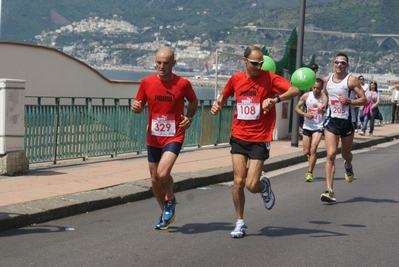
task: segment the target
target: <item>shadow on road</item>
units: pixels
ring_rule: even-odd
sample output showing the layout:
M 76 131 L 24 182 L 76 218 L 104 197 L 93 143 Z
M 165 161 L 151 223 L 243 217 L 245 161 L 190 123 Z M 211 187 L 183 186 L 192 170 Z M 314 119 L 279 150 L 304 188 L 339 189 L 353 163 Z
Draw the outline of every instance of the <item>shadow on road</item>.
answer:
M 46 225 L 41 225 L 39 226 L 31 226 L 23 228 L 2 232 L 0 233 L 0 237 L 6 237 L 22 235 L 32 234 L 51 233 L 69 231 L 74 231 L 74 228 L 60 226 Z
M 235 226 L 231 223 L 215 222 L 217 223 L 200 223 L 186 224 L 181 227 L 176 227 L 170 226 L 169 229 L 170 232 L 178 232 L 184 234 L 194 234 L 210 232 L 219 231 L 231 231 L 234 227 Z
M 328 231 L 319 229 L 311 229 L 297 228 L 279 227 L 269 226 L 261 229 L 259 234 L 255 235 L 259 235 L 271 237 L 280 237 L 296 235 L 311 235 L 311 237 L 324 237 L 343 236 L 347 236 L 348 234 L 341 233 L 332 231 Z
M 354 197 L 352 199 L 340 202 L 338 203 L 346 203 L 363 202 L 381 203 L 390 203 L 394 204 L 395 203 L 399 203 L 398 201 L 391 199 L 376 199 L 361 197 Z

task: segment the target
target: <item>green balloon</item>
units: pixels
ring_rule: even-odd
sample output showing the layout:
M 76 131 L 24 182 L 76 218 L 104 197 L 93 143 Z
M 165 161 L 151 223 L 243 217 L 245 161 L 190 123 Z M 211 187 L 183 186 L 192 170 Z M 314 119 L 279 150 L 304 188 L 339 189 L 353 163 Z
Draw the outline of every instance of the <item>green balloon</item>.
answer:
M 303 67 L 298 69 L 292 74 L 291 79 L 291 83 L 300 90 L 307 90 L 311 89 L 314 85 L 316 81 L 316 75 L 313 70 L 307 67 Z
M 271 57 L 267 56 L 263 56 L 263 59 L 264 61 L 261 68 L 263 70 L 269 71 L 275 73 L 276 69 L 276 64 L 275 62 Z

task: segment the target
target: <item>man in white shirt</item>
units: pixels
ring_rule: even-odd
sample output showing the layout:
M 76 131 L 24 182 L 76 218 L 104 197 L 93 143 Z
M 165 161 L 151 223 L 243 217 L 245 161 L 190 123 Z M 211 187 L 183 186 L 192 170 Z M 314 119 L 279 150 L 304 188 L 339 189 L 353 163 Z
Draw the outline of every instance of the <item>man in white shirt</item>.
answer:
M 325 169 L 327 188 L 325 192 L 321 194 L 321 201 L 331 203 L 336 201 L 335 195 L 333 189 L 333 185 L 335 170 L 335 162 L 338 145 L 341 140 L 341 155 L 344 160 L 345 176 L 346 181 L 350 183 L 354 180 L 354 174 L 352 166 L 353 155 L 351 151 L 354 137 L 354 106 L 364 105 L 368 102 L 357 78 L 346 72 L 349 65 L 347 55 L 343 53 L 338 53 L 335 58 L 334 63 L 335 72 L 323 80 L 325 85 L 322 96 L 322 105 L 321 109 L 327 111 L 327 115 L 324 123 L 325 145 L 327 155 Z M 359 96 L 355 100 L 355 94 Z
M 323 131 L 324 113 L 322 113 L 319 107 L 322 105 L 322 91 L 324 84 L 323 80 L 317 77 L 315 84 L 312 88 L 312 91 L 307 92 L 301 96 L 295 108 L 296 113 L 304 118 L 303 129 L 303 153 L 307 156 L 308 160 L 308 171 L 305 176 L 306 182 L 313 182 L 313 172 L 317 159 L 317 149 L 321 139 Z M 300 108 L 306 104 L 306 112 Z
M 359 128 L 362 126 L 363 120 L 359 120 L 361 119 L 359 116 L 359 106 L 355 106 L 354 108 L 355 116 L 355 120 L 354 125 L 355 131 L 357 134 Z M 367 84 L 365 84 L 365 80 L 363 75 L 359 75 L 361 76 L 358 76 L 359 83 L 364 91 L 365 92 L 369 90 L 369 85 Z M 358 97 L 357 93 L 355 96 L 355 99 L 359 98 Z
M 369 89 L 369 84 L 367 84 L 366 85 L 365 80 L 363 76 L 364 75 L 360 75 L 358 78 L 360 84 L 364 91 L 367 92 Z
M 389 90 L 393 91 L 391 93 L 392 113 L 392 118 L 391 123 L 395 123 L 398 119 L 399 106 L 399 82 L 396 82 L 394 87 L 393 87 Z

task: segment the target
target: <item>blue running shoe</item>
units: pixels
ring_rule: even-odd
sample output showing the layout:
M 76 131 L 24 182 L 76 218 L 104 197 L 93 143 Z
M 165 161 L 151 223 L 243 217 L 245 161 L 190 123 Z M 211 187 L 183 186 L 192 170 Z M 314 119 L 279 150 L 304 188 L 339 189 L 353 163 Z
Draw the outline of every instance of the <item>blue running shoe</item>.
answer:
M 231 237 L 234 238 L 241 238 L 245 236 L 247 227 L 245 224 L 240 224 L 236 223 L 235 229 L 230 233 Z
M 155 229 L 158 230 L 167 230 L 168 228 L 168 224 L 165 224 L 167 223 L 163 220 L 163 216 L 162 213 L 158 221 L 155 226 Z
M 175 218 L 175 212 L 176 198 L 172 199 L 174 200 L 165 200 L 164 204 L 163 219 L 166 223 L 167 225 L 172 224 Z
M 274 205 L 275 201 L 275 196 L 271 188 L 270 180 L 268 178 L 264 177 L 262 177 L 260 181 L 265 184 L 265 188 L 260 194 L 263 200 L 265 208 L 268 210 L 272 209 Z

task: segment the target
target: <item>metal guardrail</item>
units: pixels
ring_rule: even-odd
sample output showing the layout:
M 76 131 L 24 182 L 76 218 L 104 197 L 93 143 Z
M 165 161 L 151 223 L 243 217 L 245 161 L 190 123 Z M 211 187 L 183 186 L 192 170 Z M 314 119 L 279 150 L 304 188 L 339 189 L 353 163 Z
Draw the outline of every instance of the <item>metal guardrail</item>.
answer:
M 116 157 L 120 154 L 131 153 L 141 154 L 146 148 L 147 108 L 140 114 L 136 114 L 131 111 L 131 99 L 90 98 L 52 97 L 25 97 L 37 104 L 25 104 L 25 130 L 24 147 L 26 155 L 30 163 L 52 162 L 56 164 L 58 160 L 79 159 L 85 160 L 91 157 L 105 156 Z M 200 147 L 206 145 L 215 145 L 228 142 L 230 137 L 232 120 L 234 112 L 233 102 L 229 102 L 218 116 L 210 115 L 211 101 L 201 100 L 191 127 L 187 130 L 183 147 Z
M 121 154 L 134 153 L 141 154 L 146 148 L 147 108 L 140 114 L 136 114 L 131 111 L 131 99 L 114 98 L 52 97 L 25 97 L 33 103 L 25 104 L 25 130 L 24 147 L 26 155 L 30 163 L 56 162 L 60 160 L 79 159 L 85 160 L 91 157 L 107 156 L 116 157 Z M 211 100 L 201 100 L 196 114 L 193 119 L 191 127 L 187 130 L 183 147 L 201 147 L 207 145 L 216 145 L 229 142 L 235 102 L 230 100 L 216 117 L 209 112 L 213 101 Z M 384 101 L 379 106 L 385 122 L 391 122 L 391 102 Z

